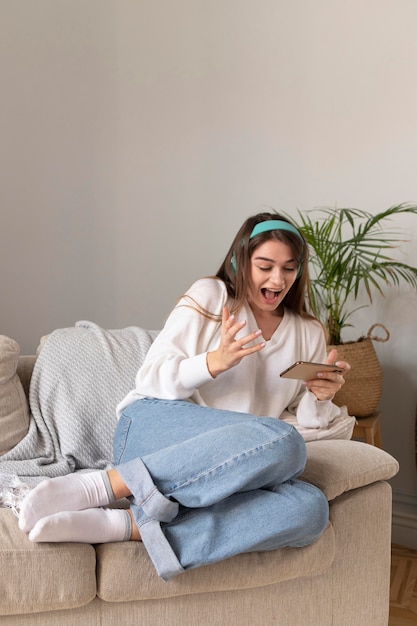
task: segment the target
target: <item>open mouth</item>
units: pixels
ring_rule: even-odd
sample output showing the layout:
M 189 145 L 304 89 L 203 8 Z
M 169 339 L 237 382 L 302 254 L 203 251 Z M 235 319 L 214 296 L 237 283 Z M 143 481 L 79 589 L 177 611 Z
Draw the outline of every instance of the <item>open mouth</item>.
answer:
M 281 293 L 281 290 L 277 291 L 271 290 L 266 288 L 262 288 L 261 291 L 263 297 L 266 301 L 271 302 L 275 302 Z

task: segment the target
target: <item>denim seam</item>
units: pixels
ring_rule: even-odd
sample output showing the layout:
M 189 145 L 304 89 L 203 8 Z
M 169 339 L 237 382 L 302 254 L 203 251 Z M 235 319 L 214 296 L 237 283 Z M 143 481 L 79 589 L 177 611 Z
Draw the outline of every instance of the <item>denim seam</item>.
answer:
M 272 445 L 280 442 L 292 432 L 293 426 L 290 431 L 283 436 L 271 440 L 257 447 L 247 450 L 240 454 L 230 458 L 215 466 L 206 470 L 182 483 L 178 483 L 166 489 L 166 492 L 172 494 L 173 491 L 180 489 L 197 482 L 224 467 L 237 461 L 244 459 L 245 457 L 253 455 L 260 452 L 268 447 L 272 447 Z
M 116 465 L 120 463 L 120 460 L 124 450 L 125 450 L 126 444 L 127 439 L 131 424 L 131 420 L 127 415 L 122 414 L 120 421 L 120 425 L 124 424 L 123 425 L 123 435 L 119 443 L 117 450 L 114 451 L 114 461 Z
M 147 524 L 154 522 L 158 522 L 159 524 L 159 521 L 154 518 L 145 518 L 145 519 L 137 521 L 138 520 L 135 520 L 138 528 L 139 529 Z
M 151 500 L 154 495 L 158 493 L 162 493 L 155 487 L 152 489 L 146 494 L 145 494 L 141 500 L 138 500 L 136 496 L 134 496 L 135 500 L 135 502 L 138 506 L 143 507 L 143 505 L 145 505 Z M 160 494 L 163 495 L 165 494 Z

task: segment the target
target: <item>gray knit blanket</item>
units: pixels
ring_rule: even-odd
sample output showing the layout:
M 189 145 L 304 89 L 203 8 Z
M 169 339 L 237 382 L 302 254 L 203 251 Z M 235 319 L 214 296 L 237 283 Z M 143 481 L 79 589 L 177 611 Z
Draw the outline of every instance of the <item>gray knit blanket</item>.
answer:
M 47 338 L 36 361 L 32 375 L 29 396 L 31 417 L 28 433 L 19 444 L 0 458 L 0 506 L 13 506 L 24 491 L 43 479 L 75 472 L 107 468 L 111 466 L 113 436 L 116 424 L 116 406 L 135 385 L 135 376 L 157 332 L 134 327 L 117 330 L 105 330 L 92 322 L 80 321 L 74 327 L 56 330 Z

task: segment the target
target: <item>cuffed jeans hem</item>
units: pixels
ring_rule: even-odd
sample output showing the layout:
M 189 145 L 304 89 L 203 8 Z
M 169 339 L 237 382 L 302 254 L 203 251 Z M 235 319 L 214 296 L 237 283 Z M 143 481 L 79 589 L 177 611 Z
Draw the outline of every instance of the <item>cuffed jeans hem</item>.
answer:
M 184 570 L 177 558 L 165 536 L 161 529 L 160 524 L 157 520 L 148 520 L 138 526 L 142 541 L 148 553 L 159 576 L 166 582 L 171 578 L 184 572 Z
M 138 457 L 130 461 L 119 465 L 116 469 L 131 492 L 132 494 L 131 502 L 140 508 L 148 518 L 165 522 L 170 522 L 178 515 L 179 505 L 176 501 L 171 501 L 160 492 L 155 485 L 145 465 L 141 459 Z

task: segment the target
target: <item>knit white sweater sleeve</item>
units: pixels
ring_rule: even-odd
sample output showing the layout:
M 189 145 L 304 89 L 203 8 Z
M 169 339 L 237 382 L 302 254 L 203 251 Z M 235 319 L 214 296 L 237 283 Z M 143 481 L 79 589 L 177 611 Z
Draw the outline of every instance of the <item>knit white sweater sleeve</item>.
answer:
M 208 351 L 217 347 L 220 322 L 209 319 L 196 309 L 195 301 L 212 313 L 220 315 L 228 296 L 223 283 L 214 279 L 200 279 L 187 292 L 191 297 L 181 299 L 168 318 L 163 329 L 149 350 L 144 363 L 136 376 L 136 389 L 141 395 L 168 399 L 187 399 L 201 386 L 212 379 L 208 369 L 206 356 Z

